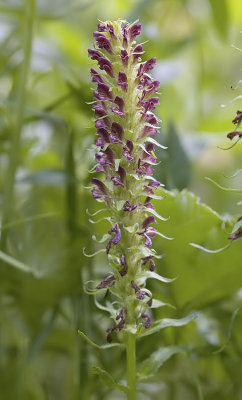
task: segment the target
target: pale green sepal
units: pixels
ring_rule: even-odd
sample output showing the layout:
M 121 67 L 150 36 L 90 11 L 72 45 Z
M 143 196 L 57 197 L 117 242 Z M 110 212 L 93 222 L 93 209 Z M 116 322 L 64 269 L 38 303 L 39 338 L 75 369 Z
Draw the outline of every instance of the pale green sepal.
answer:
M 143 330 L 140 334 L 139 337 L 144 337 L 150 335 L 159 331 L 167 327 L 173 326 L 176 327 L 185 325 L 191 321 L 197 318 L 199 314 L 200 313 L 196 312 L 184 318 L 178 319 L 172 319 L 166 318 L 156 321 L 151 327 L 147 329 L 143 328 Z
M 98 219 L 100 220 L 94 221 L 90 219 L 89 220 L 90 223 L 95 224 L 103 221 L 106 220 L 109 222 L 111 222 L 111 217 L 101 217 L 103 218 Z
M 116 209 L 119 211 L 122 209 L 126 201 L 127 200 L 120 200 L 116 202 Z
M 18 260 L 1 251 L 0 252 L 0 259 L 4 261 L 6 263 L 22 271 L 23 272 L 30 273 L 34 275 L 35 275 L 35 273 L 30 267 Z M 36 275 L 37 277 L 37 272 Z
M 96 284 L 98 283 L 92 280 L 88 280 L 90 281 L 85 282 L 83 286 L 83 289 L 86 294 L 91 295 L 96 295 L 103 292 L 107 290 L 107 288 L 96 289 L 98 288 L 94 287 L 96 288 L 88 288 L 88 286 L 90 283 L 94 283 Z
M 94 342 L 83 333 L 82 331 L 78 330 L 78 334 L 85 340 L 90 344 L 96 348 L 103 350 L 115 347 L 124 347 L 124 345 L 120 343 L 112 343 L 103 345 L 99 345 Z
M 146 141 L 147 141 L 157 146 L 158 147 L 162 148 L 163 149 L 167 149 L 167 146 L 164 146 L 159 143 L 154 139 L 150 137 L 147 137 Z
M 158 231 L 156 231 L 156 235 L 160 236 L 168 240 L 174 240 L 174 238 L 167 237 L 167 236 L 163 234 Z
M 155 299 L 153 299 L 152 302 L 152 304 L 150 308 L 157 308 L 164 307 L 166 306 L 171 308 L 176 309 L 176 307 L 168 303 Z
M 242 189 L 227 188 L 220 185 L 215 181 L 213 179 L 206 177 L 204 178 L 206 179 L 214 184 L 222 190 L 225 191 L 237 193 L 242 193 Z
M 98 240 L 95 235 L 92 235 L 92 239 L 98 243 L 104 243 L 108 238 L 109 240 L 110 236 L 109 234 L 104 234 L 102 238 Z
M 145 208 L 146 211 L 149 212 L 155 216 L 159 219 L 163 221 L 165 221 L 169 220 L 169 216 L 168 218 L 163 217 L 156 212 L 156 211 L 151 208 Z
M 225 246 L 221 248 L 213 250 L 209 249 L 206 248 L 200 245 L 193 243 L 189 243 L 190 246 L 197 248 L 203 251 L 208 253 L 215 254 L 220 252 L 231 246 L 232 242 L 232 241 Z
M 133 224 L 135 225 L 129 226 L 123 226 L 124 229 L 130 233 L 136 233 L 139 229 L 139 224 L 137 223 Z
M 166 278 L 154 272 L 150 271 L 146 271 L 144 274 L 144 275 L 146 278 L 147 279 L 151 278 L 165 283 L 169 283 L 174 281 L 178 278 L 171 278 L 173 279 L 167 278 Z
M 83 254 L 87 257 L 91 257 L 89 258 L 96 256 L 98 254 L 103 253 L 101 252 L 106 252 L 106 249 L 101 249 L 95 252 L 96 253 L 89 254 L 85 253 L 85 248 L 83 248 Z
M 242 173 L 242 169 L 238 169 L 234 174 L 228 177 L 229 176 L 224 176 L 227 178 L 231 178 L 235 177 L 241 173 Z
M 175 354 L 187 351 L 187 348 L 182 346 L 169 346 L 167 347 L 163 347 L 151 354 L 149 358 L 142 362 L 138 371 L 137 372 L 137 380 L 140 381 L 148 379 L 155 375 L 159 368 L 170 358 Z
M 115 159 L 115 171 L 118 171 L 120 162 L 121 159 Z
M 240 220 L 236 222 L 233 229 L 231 233 L 232 234 L 238 230 L 242 227 L 242 220 Z
M 86 209 L 86 211 L 87 215 L 92 216 L 94 216 L 103 211 L 107 211 L 107 209 L 105 208 L 101 209 L 99 209 L 99 210 L 93 213 L 90 213 L 88 209 Z
M 158 196 L 160 195 L 151 194 L 146 192 L 141 195 L 143 196 L 148 196 L 148 197 L 153 199 L 160 200 L 164 199 L 164 196 Z
M 116 383 L 112 376 L 106 371 L 97 366 L 93 366 L 92 369 L 92 373 L 96 375 L 99 375 L 101 379 L 109 388 L 114 389 L 114 388 L 118 389 L 123 392 L 128 393 L 128 389 L 126 386 Z

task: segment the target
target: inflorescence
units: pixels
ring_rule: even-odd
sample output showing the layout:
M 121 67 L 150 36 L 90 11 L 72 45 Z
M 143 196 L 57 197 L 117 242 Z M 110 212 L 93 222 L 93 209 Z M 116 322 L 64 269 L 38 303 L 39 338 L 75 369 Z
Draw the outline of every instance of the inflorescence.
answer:
M 156 158 L 154 152 L 154 145 L 160 145 L 153 138 L 158 129 L 158 120 L 153 112 L 160 99 L 154 95 L 159 87 L 159 82 L 151 77 L 150 72 L 156 64 L 156 58 L 152 58 L 145 62 L 140 62 L 143 51 L 142 45 L 134 42 L 141 31 L 140 23 L 128 24 L 123 21 L 111 22 L 98 23 L 98 31 L 94 32 L 95 48 L 87 50 L 91 59 L 96 61 L 99 69 L 91 68 L 92 82 L 98 84 L 94 93 L 94 103 L 93 107 L 97 132 L 95 159 L 97 163 L 94 170 L 101 175 L 92 179 L 93 188 L 92 193 L 94 198 L 105 202 L 110 215 L 111 228 L 108 232 L 109 236 L 106 247 L 107 252 L 112 271 L 96 288 L 101 291 L 107 289 L 117 298 L 110 311 L 115 323 L 107 331 L 107 340 L 112 341 L 112 333 L 120 331 L 124 328 L 137 332 L 141 329 L 150 327 L 151 322 L 152 293 L 145 287 L 147 279 L 158 275 L 154 273 L 156 253 L 152 248 L 152 239 L 158 234 L 162 235 L 152 226 L 156 221 L 155 216 L 163 220 L 156 212 L 151 202 L 153 198 L 160 198 L 155 195 L 155 191 L 161 184 L 152 177 L 156 163 Z

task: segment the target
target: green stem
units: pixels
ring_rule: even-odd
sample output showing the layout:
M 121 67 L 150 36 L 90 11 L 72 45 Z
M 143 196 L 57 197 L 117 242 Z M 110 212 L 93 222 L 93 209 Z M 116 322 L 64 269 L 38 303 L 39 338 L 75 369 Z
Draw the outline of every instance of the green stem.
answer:
M 13 123 L 11 139 L 11 143 L 9 159 L 8 174 L 6 181 L 5 194 L 3 208 L 2 224 L 5 225 L 9 223 L 11 216 L 12 206 L 13 202 L 14 186 L 17 167 L 18 167 L 20 150 L 20 142 L 26 99 L 26 89 L 28 76 L 30 65 L 31 54 L 35 11 L 35 0 L 25 0 L 24 10 L 25 16 L 23 23 L 24 28 L 23 43 L 23 49 L 24 57 L 21 69 L 18 91 L 16 96 L 15 113 L 15 117 Z M 0 246 L 3 251 L 6 247 L 7 232 L 7 228 L 2 233 Z
M 126 350 L 127 374 L 127 381 L 129 392 L 128 390 L 127 400 L 136 400 L 136 336 L 129 332 L 127 333 Z

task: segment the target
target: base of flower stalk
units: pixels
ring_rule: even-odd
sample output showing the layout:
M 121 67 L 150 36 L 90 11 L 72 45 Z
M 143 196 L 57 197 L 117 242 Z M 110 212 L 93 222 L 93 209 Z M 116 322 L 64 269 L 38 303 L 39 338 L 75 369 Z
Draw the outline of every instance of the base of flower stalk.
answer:
M 126 355 L 127 375 L 127 379 L 128 389 L 127 400 L 136 400 L 136 337 L 133 333 L 127 332 L 126 341 Z

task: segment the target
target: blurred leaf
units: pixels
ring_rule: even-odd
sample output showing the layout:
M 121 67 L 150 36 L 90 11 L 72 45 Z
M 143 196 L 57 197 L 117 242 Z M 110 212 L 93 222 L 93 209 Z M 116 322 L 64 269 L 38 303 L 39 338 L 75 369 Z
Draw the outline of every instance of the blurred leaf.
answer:
M 160 367 L 170 358 L 175 354 L 186 351 L 186 348 L 181 346 L 171 346 L 167 347 L 161 347 L 161 348 L 150 355 L 149 358 L 142 362 L 142 363 L 138 370 L 138 381 L 149 379 L 150 377 L 154 376 Z
M 229 25 L 229 19 L 227 1 L 225 0 L 209 0 L 210 4 L 211 4 L 214 23 L 215 26 L 218 33 L 222 40 L 224 40 L 227 38 Z
M 20 261 L 12 257 L 0 250 L 0 259 L 5 262 L 5 263 L 14 267 L 20 270 L 21 271 L 33 274 L 33 272 L 31 268 L 27 265 Z
M 180 190 L 184 188 L 188 187 L 190 180 L 191 174 L 189 161 L 185 151 L 181 143 L 174 124 L 173 122 L 170 122 L 168 127 L 167 138 L 167 142 L 168 150 L 167 148 L 168 158 L 168 184 L 169 188 L 176 188 Z
M 128 393 L 128 388 L 122 385 L 116 383 L 112 376 L 106 371 L 97 366 L 93 366 L 92 369 L 92 373 L 96 375 L 100 376 L 101 380 L 110 388 L 114 389 L 115 388 L 120 390 L 126 393 Z
M 170 286 L 174 301 L 181 307 L 190 307 L 198 309 L 210 303 L 224 298 L 232 294 L 241 287 L 242 278 L 241 259 L 241 241 L 234 242 L 231 246 L 223 251 L 216 254 L 210 254 L 195 248 L 189 246 L 190 241 L 209 249 L 219 249 L 225 246 L 228 242 L 228 235 L 231 231 L 233 226 L 233 220 L 221 216 L 204 204 L 193 194 L 184 190 L 181 193 L 177 192 L 170 192 L 160 189 L 160 193 L 166 194 L 166 197 L 161 201 L 156 203 L 156 210 L 171 216 L 167 222 L 162 222 L 158 221 L 158 229 L 165 231 L 166 234 L 171 235 L 175 238 L 172 242 L 164 240 L 156 244 L 156 249 L 165 255 L 162 262 L 162 273 L 171 276 L 179 276 Z

